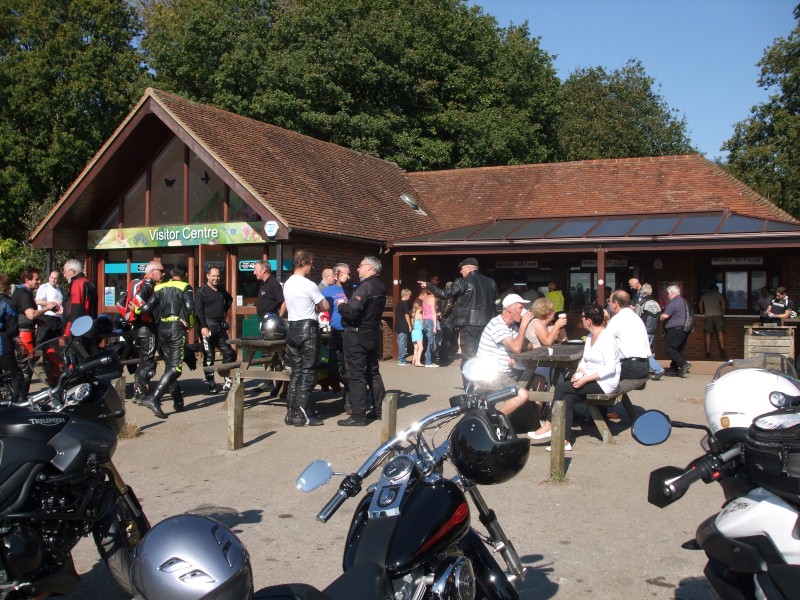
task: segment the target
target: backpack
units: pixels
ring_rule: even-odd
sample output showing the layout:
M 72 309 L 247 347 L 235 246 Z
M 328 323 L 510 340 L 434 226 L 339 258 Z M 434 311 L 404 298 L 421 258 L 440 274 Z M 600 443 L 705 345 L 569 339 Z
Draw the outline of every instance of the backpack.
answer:
M 695 319 L 694 314 L 692 310 L 684 298 L 685 312 L 685 323 L 683 327 L 684 332 L 688 334 L 694 332 L 695 328 Z

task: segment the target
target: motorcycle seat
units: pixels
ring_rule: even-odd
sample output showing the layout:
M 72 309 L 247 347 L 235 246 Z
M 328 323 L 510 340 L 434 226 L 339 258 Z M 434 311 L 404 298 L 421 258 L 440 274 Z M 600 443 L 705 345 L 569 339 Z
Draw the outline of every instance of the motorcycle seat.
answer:
M 351 600 L 381 598 L 391 598 L 393 595 L 390 581 L 384 569 L 375 563 L 361 563 L 354 565 L 321 592 L 312 586 L 304 584 L 285 584 L 267 587 L 256 592 L 253 596 L 254 600 Z
M 256 600 L 330 600 L 324 594 L 312 586 L 298 583 L 271 586 L 255 592 L 253 599 Z

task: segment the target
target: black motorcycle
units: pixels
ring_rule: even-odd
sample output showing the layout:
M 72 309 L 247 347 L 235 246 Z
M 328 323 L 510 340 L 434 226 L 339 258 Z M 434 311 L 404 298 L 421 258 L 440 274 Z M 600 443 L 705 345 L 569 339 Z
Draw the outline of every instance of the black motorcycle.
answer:
M 326 523 L 344 502 L 360 493 L 362 481 L 385 462 L 378 481 L 370 486 L 355 511 L 345 545 L 342 575 L 322 592 L 330 598 L 395 598 L 401 600 L 428 598 L 470 598 L 513 599 L 519 597 L 512 584 L 526 575 L 519 556 L 478 489 L 478 485 L 505 483 L 521 471 L 527 461 L 530 445 L 528 440 L 517 438 L 505 415 L 494 410 L 493 405 L 516 395 L 516 388 L 509 388 L 488 395 L 468 394 L 450 398 L 451 407 L 428 415 L 377 448 L 356 472 L 346 476 L 333 497 L 316 517 Z M 307 492 L 320 487 L 334 474 L 326 461 L 314 461 L 298 479 L 298 488 Z M 460 419 L 442 445 L 433 448 L 425 438 L 426 431 L 439 429 L 455 419 Z M 465 365 L 465 376 L 472 381 L 483 379 L 487 363 L 481 359 L 474 359 Z M 483 535 L 471 527 L 471 511 L 467 502 L 469 495 L 488 534 Z M 489 549 L 500 553 L 512 573 L 507 575 L 499 566 Z M 444 461 L 449 461 L 458 473 L 450 478 L 443 475 Z M 256 597 L 269 598 L 268 590 L 261 590 Z
M 72 337 L 55 338 L 36 349 L 37 370 L 51 386 L 29 397 L 26 406 L 13 405 L 0 412 L 0 599 L 26 598 L 71 593 L 80 581 L 74 567 L 70 552 L 82 537 L 92 534 L 100 554 L 117 583 L 130 593 L 129 571 L 133 550 L 150 526 L 132 489 L 127 486 L 111 461 L 124 420 L 123 402 L 110 382 L 121 375 L 121 367 L 115 352 L 104 352 L 88 357 L 78 338 L 90 334 L 93 324 L 91 317 L 81 317 L 72 324 Z

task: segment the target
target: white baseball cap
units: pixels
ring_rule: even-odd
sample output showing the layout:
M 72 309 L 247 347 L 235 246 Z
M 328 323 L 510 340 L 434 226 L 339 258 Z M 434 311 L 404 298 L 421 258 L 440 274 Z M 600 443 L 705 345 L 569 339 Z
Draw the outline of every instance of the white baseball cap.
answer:
M 531 301 L 523 299 L 523 298 L 517 294 L 509 294 L 503 299 L 502 304 L 503 308 L 507 308 L 509 305 L 517 303 L 527 304 Z

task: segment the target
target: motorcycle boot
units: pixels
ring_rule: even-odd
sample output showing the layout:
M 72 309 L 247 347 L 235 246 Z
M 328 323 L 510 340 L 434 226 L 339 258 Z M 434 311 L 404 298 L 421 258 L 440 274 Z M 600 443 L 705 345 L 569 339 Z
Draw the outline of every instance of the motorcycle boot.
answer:
M 289 426 L 303 426 L 305 422 L 299 410 L 298 405 L 294 402 L 288 402 L 287 407 L 287 412 L 284 419 L 284 423 Z
M 184 400 L 181 389 L 179 385 L 172 391 L 173 403 L 173 407 L 175 412 L 182 412 L 184 409 Z
M 210 375 L 211 376 L 206 378 L 206 383 L 208 387 L 208 390 L 210 394 L 215 394 L 217 391 L 217 386 L 214 380 L 213 375 L 214 374 L 210 374 Z
M 176 371 L 167 371 L 162 377 L 152 395 L 145 396 L 140 404 L 148 408 L 158 417 L 162 419 L 168 418 L 161 408 L 161 399 L 171 386 L 177 382 L 179 375 Z
M 294 404 L 297 408 L 299 418 L 295 420 L 295 426 L 320 426 L 324 424 L 324 422 L 313 415 L 308 408 L 309 394 L 299 394 L 297 400 Z
M 135 404 L 141 404 L 143 399 L 147 394 L 148 390 L 147 385 L 143 385 L 138 382 L 134 382 L 133 387 L 133 395 L 132 402 Z

